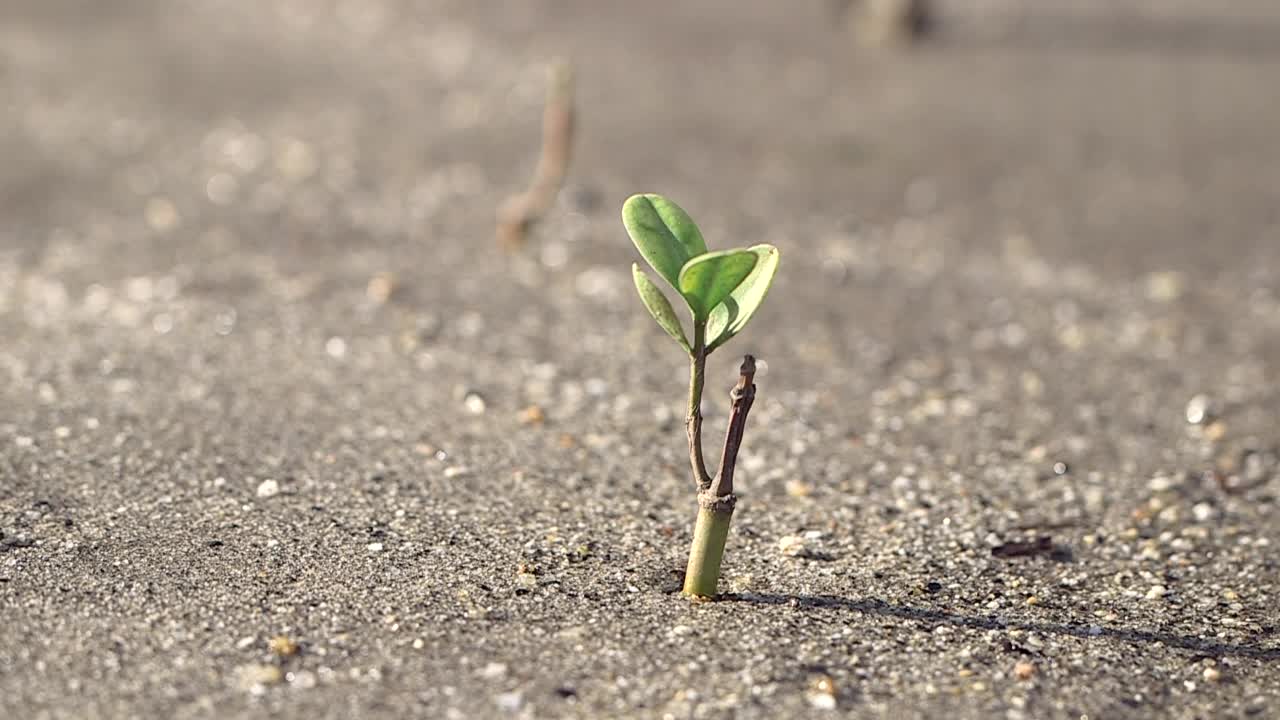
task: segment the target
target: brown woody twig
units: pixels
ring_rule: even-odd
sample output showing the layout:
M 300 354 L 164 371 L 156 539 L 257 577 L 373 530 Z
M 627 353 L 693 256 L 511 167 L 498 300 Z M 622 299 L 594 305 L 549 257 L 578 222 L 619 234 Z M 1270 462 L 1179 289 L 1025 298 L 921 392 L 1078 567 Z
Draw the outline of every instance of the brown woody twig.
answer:
M 755 359 L 750 355 L 745 355 L 740 370 L 740 376 L 737 386 L 730 392 L 731 404 L 729 420 L 719 472 L 706 492 L 717 499 L 733 495 L 733 480 L 737 457 L 743 438 L 748 414 L 754 400 L 756 387 L 754 383 Z

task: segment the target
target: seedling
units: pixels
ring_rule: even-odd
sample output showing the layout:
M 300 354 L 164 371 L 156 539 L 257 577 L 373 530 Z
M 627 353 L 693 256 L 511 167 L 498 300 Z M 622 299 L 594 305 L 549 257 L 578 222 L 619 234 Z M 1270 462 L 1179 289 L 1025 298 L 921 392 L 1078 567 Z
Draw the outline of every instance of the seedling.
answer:
M 715 596 L 726 539 L 736 502 L 733 487 L 734 469 L 749 410 L 755 396 L 755 362 L 750 354 L 744 357 L 737 386 L 732 390 L 729 424 L 718 473 L 710 476 L 703 457 L 701 404 L 707 356 L 741 332 L 764 300 L 776 273 L 780 254 L 774 246 L 763 244 L 743 249 L 709 251 L 696 224 L 678 205 L 657 194 L 632 195 L 623 205 L 622 216 L 625 228 L 642 257 L 677 293 L 691 312 L 692 341 L 669 300 L 638 264 L 633 264 L 633 277 L 642 302 L 661 328 L 685 350 L 690 358 L 690 382 L 686 423 L 692 476 L 697 489 L 699 509 L 683 587 L 685 595 L 704 598 Z

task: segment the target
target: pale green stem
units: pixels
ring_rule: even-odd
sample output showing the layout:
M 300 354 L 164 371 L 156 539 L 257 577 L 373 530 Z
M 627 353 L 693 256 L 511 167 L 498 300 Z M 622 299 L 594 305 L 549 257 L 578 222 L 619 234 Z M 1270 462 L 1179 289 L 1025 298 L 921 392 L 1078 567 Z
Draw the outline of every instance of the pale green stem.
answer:
M 731 521 L 732 505 L 726 511 L 700 505 L 696 522 L 693 540 L 686 570 L 683 592 L 688 596 L 709 598 L 716 596 L 721 564 Z

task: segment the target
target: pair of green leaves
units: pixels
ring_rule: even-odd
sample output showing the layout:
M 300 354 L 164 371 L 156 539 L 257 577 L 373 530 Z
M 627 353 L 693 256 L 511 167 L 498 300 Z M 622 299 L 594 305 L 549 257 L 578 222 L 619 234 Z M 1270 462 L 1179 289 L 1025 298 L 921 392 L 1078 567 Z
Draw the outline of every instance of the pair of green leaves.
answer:
M 622 212 L 623 223 L 634 244 L 649 265 L 677 291 L 691 311 L 695 330 L 704 329 L 705 353 L 710 353 L 742 330 L 761 304 L 773 281 L 780 254 L 774 246 L 763 244 L 744 249 L 709 252 L 699 229 L 683 209 L 664 197 L 652 193 L 631 196 L 624 204 Z M 659 288 L 637 264 L 633 264 L 633 276 L 642 301 L 659 325 L 691 355 L 695 352 L 671 304 Z

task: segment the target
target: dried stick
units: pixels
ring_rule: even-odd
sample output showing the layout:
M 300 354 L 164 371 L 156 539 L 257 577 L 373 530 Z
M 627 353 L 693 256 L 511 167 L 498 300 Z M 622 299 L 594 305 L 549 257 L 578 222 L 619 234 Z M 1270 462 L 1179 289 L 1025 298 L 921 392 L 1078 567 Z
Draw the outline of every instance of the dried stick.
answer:
M 565 61 L 557 61 L 552 67 L 549 75 L 547 98 L 543 119 L 541 151 L 532 182 L 526 191 L 508 198 L 502 205 L 498 213 L 497 238 L 501 246 L 511 252 L 523 246 L 531 229 L 551 208 L 562 186 L 568 169 L 574 123 L 572 67 Z
M 737 457 L 743 438 L 748 414 L 755 398 L 755 387 L 754 383 L 755 363 L 753 356 L 746 355 L 740 369 L 739 384 L 730 392 L 731 406 L 727 431 L 718 475 L 708 490 L 709 494 L 717 498 L 733 495 L 733 479 Z

